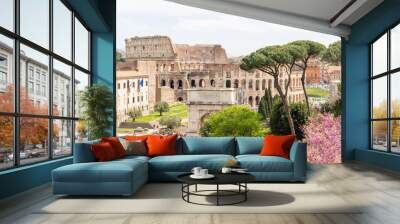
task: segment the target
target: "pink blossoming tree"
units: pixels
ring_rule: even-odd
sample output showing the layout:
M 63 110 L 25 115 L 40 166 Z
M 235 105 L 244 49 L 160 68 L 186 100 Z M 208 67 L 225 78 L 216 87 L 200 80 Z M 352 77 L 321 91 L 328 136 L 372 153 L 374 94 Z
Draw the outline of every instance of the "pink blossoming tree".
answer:
M 341 116 L 336 117 L 330 113 L 319 113 L 311 117 L 307 123 L 304 128 L 305 137 L 307 142 L 307 156 L 308 162 L 322 164 L 337 163 L 341 163 Z

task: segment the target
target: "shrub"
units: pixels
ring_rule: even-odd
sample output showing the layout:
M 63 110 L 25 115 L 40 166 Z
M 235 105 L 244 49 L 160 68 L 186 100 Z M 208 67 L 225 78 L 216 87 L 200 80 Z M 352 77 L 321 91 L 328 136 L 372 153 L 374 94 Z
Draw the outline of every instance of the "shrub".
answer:
M 200 131 L 202 136 L 262 136 L 266 134 L 267 130 L 263 125 L 260 115 L 256 112 L 245 106 L 238 105 L 234 105 L 226 108 L 221 111 L 212 113 L 209 117 L 205 119 L 203 126 Z
M 286 115 L 284 111 L 283 105 L 280 100 L 275 100 L 273 104 L 272 111 L 270 119 L 270 124 L 271 132 L 276 135 L 286 135 L 291 133 L 290 129 Z M 304 139 L 304 134 L 302 128 L 307 122 L 308 118 L 307 107 L 305 103 L 292 103 L 290 105 L 291 113 L 293 120 L 297 137 L 299 139 Z
M 135 119 L 141 116 L 142 116 L 142 111 L 140 109 L 135 108 L 131 109 L 128 112 L 129 119 L 130 117 L 132 121 L 135 121 Z
M 307 142 L 307 157 L 309 162 L 314 163 L 326 164 L 329 163 L 341 163 L 341 116 L 336 117 L 331 113 L 323 113 L 325 114 L 318 113 L 309 119 L 308 123 L 304 128 L 305 137 Z
M 159 121 L 160 125 L 166 126 L 166 128 L 171 129 L 171 130 L 176 128 L 180 126 L 181 124 L 181 119 L 179 117 L 173 116 L 164 116 L 166 117 L 162 117 Z

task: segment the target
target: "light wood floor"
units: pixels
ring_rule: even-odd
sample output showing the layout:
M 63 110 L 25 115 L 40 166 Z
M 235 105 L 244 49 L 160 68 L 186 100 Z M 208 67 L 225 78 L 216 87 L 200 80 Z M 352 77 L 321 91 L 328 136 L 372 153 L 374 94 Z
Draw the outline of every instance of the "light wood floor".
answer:
M 308 182 L 316 183 L 335 193 L 348 202 L 357 201 L 363 201 L 367 206 L 363 208 L 361 213 L 353 214 L 150 214 L 34 214 L 35 209 L 54 200 L 48 185 L 0 202 L 0 223 L 14 223 L 43 224 L 58 223 L 111 224 L 186 224 L 217 224 L 224 223 L 233 224 L 288 223 L 302 223 L 306 224 L 321 223 L 359 223 L 400 224 L 400 174 L 388 172 L 383 170 L 356 163 L 348 163 L 337 165 L 312 165 L 310 168 Z

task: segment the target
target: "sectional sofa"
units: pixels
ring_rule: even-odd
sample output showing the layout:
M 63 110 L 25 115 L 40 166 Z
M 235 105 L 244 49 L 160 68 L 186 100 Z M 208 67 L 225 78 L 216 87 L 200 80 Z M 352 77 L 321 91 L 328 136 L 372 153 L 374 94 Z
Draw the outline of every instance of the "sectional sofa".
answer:
M 306 178 L 306 144 L 297 142 L 292 145 L 290 153 L 290 159 L 272 156 L 259 156 L 263 143 L 263 137 L 184 137 L 178 139 L 176 145 L 177 155 L 161 156 L 150 158 L 146 156 L 128 156 L 121 159 L 105 162 L 96 162 L 91 150 L 90 144 L 100 143 L 95 141 L 76 144 L 73 159 L 74 163 L 69 165 L 57 168 L 52 173 L 52 184 L 54 194 L 80 195 L 132 195 L 142 186 L 149 181 L 154 182 L 175 181 L 178 175 L 189 172 L 194 167 L 200 166 L 208 169 L 212 172 L 217 172 L 230 160 L 235 159 L 241 167 L 246 169 L 256 177 L 256 181 L 263 182 L 304 182 Z

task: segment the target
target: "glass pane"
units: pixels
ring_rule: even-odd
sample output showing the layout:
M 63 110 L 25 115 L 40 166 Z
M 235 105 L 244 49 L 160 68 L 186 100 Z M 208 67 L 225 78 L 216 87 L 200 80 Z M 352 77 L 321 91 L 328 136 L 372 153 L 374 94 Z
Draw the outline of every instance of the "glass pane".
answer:
M 373 121 L 372 124 L 372 133 L 373 149 L 385 151 L 387 151 L 387 121 Z
M 84 120 L 80 120 L 75 122 L 75 143 L 80 142 L 84 142 L 88 140 L 88 131 L 86 123 Z
M 9 30 L 12 31 L 14 30 L 13 27 L 14 8 L 13 3 L 14 5 L 14 0 L 1 0 L 0 3 L 0 26 Z
M 14 83 L 13 62 L 13 40 L 6 37 L 0 34 L 0 112 L 13 112 L 14 102 Z
M 387 77 L 386 76 L 373 80 L 372 98 L 373 112 L 372 118 L 386 118 L 387 116 Z
M 75 117 L 79 117 L 81 113 L 80 101 L 80 97 L 81 93 L 85 88 L 85 87 L 89 86 L 89 75 L 80 71 L 80 70 L 75 69 Z
M 53 51 L 58 54 L 70 60 L 71 60 L 71 51 L 72 45 L 71 41 L 72 37 L 72 24 L 71 20 L 72 16 L 72 12 L 59 0 L 53 0 L 53 18 L 54 16 L 53 23 Z
M 89 33 L 86 29 L 80 22 L 79 20 L 75 18 L 75 63 L 86 69 L 89 69 Z
M 59 157 L 69 155 L 73 154 L 72 153 L 72 121 L 70 120 L 53 120 L 53 136 L 52 134 L 53 142 L 53 157 Z
M 394 69 L 400 67 L 400 25 L 397 25 L 396 27 L 391 30 L 391 69 Z
M 391 151 L 393 152 L 400 153 L 400 121 L 398 120 L 394 120 L 392 121 L 391 122 Z
M 49 60 L 48 56 L 21 44 L 20 80 L 21 84 L 20 91 L 20 107 L 21 113 L 30 114 L 34 114 L 47 115 L 48 113 L 49 102 L 48 83 L 48 64 Z
M 72 78 L 71 71 L 72 73 L 71 67 L 59 61 L 54 59 L 53 62 L 53 92 L 52 90 L 53 98 L 53 114 L 58 116 L 67 117 L 72 117 Z
M 13 145 L 13 118 L 9 116 L 0 116 L 0 166 L 0 170 L 5 168 L 12 167 L 14 162 Z
M 21 117 L 20 120 L 20 163 L 25 164 L 32 163 L 48 159 L 49 158 L 48 147 L 48 119 L 41 118 Z
M 373 66 L 372 64 L 373 69 L 373 73 L 374 77 L 376 75 L 387 71 L 387 34 L 385 34 L 375 42 L 374 42 L 372 46 L 373 50 L 372 54 Z
M 36 1 L 28 0 L 20 0 L 20 32 L 22 36 L 39 45 L 43 47 L 48 48 L 49 44 L 49 0 L 34 0 Z
M 391 75 L 391 116 L 394 117 L 400 117 L 400 92 L 398 88 L 400 85 L 400 72 L 396 73 Z

